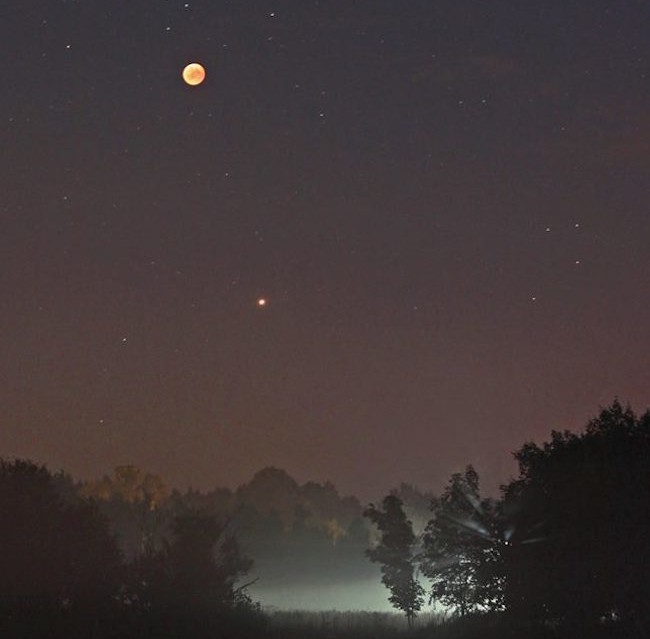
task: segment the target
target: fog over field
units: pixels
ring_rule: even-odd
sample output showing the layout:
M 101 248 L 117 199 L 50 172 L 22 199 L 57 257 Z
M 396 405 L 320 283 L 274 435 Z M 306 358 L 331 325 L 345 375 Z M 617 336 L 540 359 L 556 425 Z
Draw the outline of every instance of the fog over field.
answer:
M 320 611 L 337 610 L 341 611 L 356 610 L 383 612 L 394 612 L 388 601 L 385 587 L 381 583 L 378 569 L 375 577 L 368 577 L 355 581 L 352 577 L 340 582 L 333 582 L 329 584 L 272 584 L 264 585 L 264 580 L 259 584 L 252 585 L 249 590 L 253 598 L 260 602 L 265 609 Z

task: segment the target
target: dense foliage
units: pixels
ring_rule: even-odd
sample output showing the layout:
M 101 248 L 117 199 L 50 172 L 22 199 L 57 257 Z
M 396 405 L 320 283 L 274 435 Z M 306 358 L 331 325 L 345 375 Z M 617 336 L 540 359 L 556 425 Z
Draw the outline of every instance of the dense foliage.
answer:
M 107 523 L 94 506 L 70 495 L 68 480 L 62 476 L 52 476 L 46 468 L 21 460 L 12 462 L 0 460 L 0 631 L 10 635 L 19 629 L 36 637 L 34 625 L 45 618 L 54 631 L 57 626 L 65 627 L 68 619 L 82 613 L 99 619 L 108 615 L 122 575 L 118 546 L 109 532 Z
M 44 467 L 22 460 L 0 462 L 0 635 L 10 637 L 127 637 L 131 636 L 182 637 L 190 633 L 194 638 L 213 637 L 236 612 L 245 612 L 249 622 L 259 617 L 257 610 L 237 582 L 250 568 L 252 562 L 240 552 L 237 541 L 216 518 L 196 512 L 173 518 L 169 537 L 157 549 L 153 543 L 145 543 L 136 559 L 125 563 L 108 521 L 94 503 L 79 496 L 70 480 L 62 475 L 54 476 Z M 146 499 L 147 510 L 155 510 L 152 499 Z M 138 474 L 130 471 L 119 474 L 132 479 Z M 150 541 L 145 525 L 143 541 Z
M 578 433 L 553 431 L 548 442 L 524 444 L 515 454 L 520 474 L 503 487 L 500 500 L 481 497 L 479 475 L 471 466 L 452 476 L 439 496 L 426 495 L 405 484 L 365 511 L 366 527 L 358 500 L 340 497 L 331 484 L 298 484 L 282 470 L 266 468 L 237 490 L 217 489 L 210 493 L 168 491 L 162 479 L 131 466 L 118 467 L 113 476 L 77 485 L 68 477 L 24 460 L 0 460 L 0 635 L 10 637 L 114 637 L 199 638 L 279 636 L 246 591 L 254 558 L 262 566 L 260 575 L 281 572 L 288 583 L 356 573 L 358 565 L 378 564 L 393 607 L 405 613 L 410 627 L 426 597 L 456 616 L 452 624 L 418 632 L 437 637 L 648 637 L 650 629 L 650 412 L 639 417 L 616 401 Z
M 456 611 L 462 616 L 472 612 L 501 609 L 503 605 L 503 578 L 501 562 L 504 541 L 501 535 L 498 506 L 493 500 L 480 498 L 478 475 L 472 466 L 468 466 L 465 472 L 453 474 L 441 497 L 432 499 L 431 508 L 434 517 L 429 521 L 423 536 L 422 571 L 431 581 L 430 599 Z
M 370 560 L 381 565 L 382 581 L 390 592 L 389 601 L 398 609 L 404 612 L 410 625 L 422 606 L 424 590 L 418 581 L 415 572 L 415 562 L 416 540 L 411 524 L 404 512 L 401 501 L 396 495 L 389 495 L 383 500 L 381 509 L 371 504 L 364 513 L 379 529 L 381 537 L 378 543 L 366 552 Z
M 480 498 L 478 473 L 470 466 L 462 473 L 454 474 L 441 496 L 431 500 L 432 515 L 422 537 L 423 550 L 419 558 L 422 573 L 430 579 L 430 599 L 462 617 L 480 615 L 499 637 L 510 632 L 534 635 L 577 636 L 588 631 L 594 636 L 646 637 L 650 632 L 650 616 L 647 605 L 650 594 L 650 412 L 639 417 L 616 401 L 588 423 L 583 433 L 552 432 L 550 440 L 541 445 L 526 443 L 514 454 L 519 466 L 519 476 L 502 488 L 502 497 L 498 501 Z
M 647 602 L 650 595 L 650 412 L 638 418 L 631 410 L 616 402 L 589 423 L 583 433 L 553 432 L 550 440 L 541 446 L 526 444 L 516 454 L 520 469 L 519 478 L 505 487 L 504 504 L 512 514 L 512 543 L 505 558 L 507 576 L 506 599 L 509 610 L 522 617 L 551 620 L 580 625 L 602 622 L 624 624 L 650 630 Z

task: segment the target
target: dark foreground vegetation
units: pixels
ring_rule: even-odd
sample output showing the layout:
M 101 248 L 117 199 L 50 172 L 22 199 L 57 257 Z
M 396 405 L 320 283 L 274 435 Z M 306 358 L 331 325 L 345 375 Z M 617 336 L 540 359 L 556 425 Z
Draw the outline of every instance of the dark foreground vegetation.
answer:
M 638 638 L 650 636 L 650 413 L 638 417 L 615 401 L 580 433 L 554 432 L 544 445 L 526 444 L 515 453 L 520 475 L 502 488 L 500 499 L 481 498 L 478 474 L 470 467 L 452 476 L 442 495 L 429 498 L 405 486 L 363 511 L 354 498 L 340 498 L 331 485 L 297 484 L 281 471 L 269 468 L 236 492 L 170 494 L 161 479 L 124 466 L 111 478 L 80 484 L 26 460 L 0 460 L 0 637 L 195 639 L 249 637 L 390 637 L 402 634 L 425 638 Z M 391 603 L 405 615 L 263 612 L 249 594 L 254 559 L 267 566 L 274 553 L 276 564 L 286 567 L 285 578 L 304 578 L 298 567 L 319 574 L 377 563 Z M 420 615 L 423 606 L 432 601 L 445 615 Z

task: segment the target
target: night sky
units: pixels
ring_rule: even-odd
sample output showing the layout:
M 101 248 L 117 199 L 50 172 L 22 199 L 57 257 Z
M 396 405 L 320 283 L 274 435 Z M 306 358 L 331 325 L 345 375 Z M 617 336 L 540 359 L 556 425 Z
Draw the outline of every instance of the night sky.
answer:
M 650 404 L 650 9 L 648 1 L 278 0 L 4 0 L 0 12 L 0 158 L 0 390 L 1 396 L 0 455 L 28 457 L 81 478 L 97 477 L 126 462 L 162 475 L 177 488 L 240 484 L 266 465 L 282 467 L 299 480 L 333 481 L 342 492 L 375 497 L 404 480 L 437 490 L 451 473 L 473 462 L 491 491 L 516 470 L 509 454 L 529 439 L 544 440 L 552 429 L 579 428 L 616 396 L 643 412 Z M 204 84 L 190 88 L 180 76 L 184 65 L 199 61 L 208 72 Z

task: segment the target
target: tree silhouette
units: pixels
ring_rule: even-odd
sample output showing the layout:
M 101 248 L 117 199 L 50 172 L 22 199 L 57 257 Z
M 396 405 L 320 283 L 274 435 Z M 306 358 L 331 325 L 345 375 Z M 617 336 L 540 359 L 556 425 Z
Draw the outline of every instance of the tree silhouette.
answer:
M 412 523 L 414 532 L 417 536 L 421 536 L 429 521 L 431 516 L 431 504 L 434 497 L 433 493 L 429 492 L 423 492 L 413 485 L 408 483 L 403 482 L 395 489 L 390 492 L 396 495 L 402 502 L 404 510 L 407 516 Z
M 252 561 L 243 555 L 234 536 L 226 531 L 227 526 L 213 516 L 197 511 L 187 511 L 176 516 L 172 522 L 170 539 L 165 541 L 162 549 L 151 555 L 138 558 L 132 565 L 127 596 L 131 605 L 147 623 L 146 636 L 190 636 L 198 638 L 219 636 L 232 621 L 232 616 L 240 609 L 248 616 L 255 617 L 257 610 L 243 588 L 236 583 L 251 567 Z
M 507 556 L 507 603 L 510 610 L 521 615 L 584 627 L 607 620 L 636 626 L 642 637 L 650 629 L 647 602 L 650 597 L 650 414 L 639 417 L 616 401 L 588 424 L 583 433 L 553 432 L 550 441 L 538 446 L 529 442 L 515 454 L 520 470 L 519 478 L 506 486 L 505 503 L 513 514 L 512 550 Z
M 370 504 L 363 514 L 377 526 L 382 537 L 375 547 L 367 550 L 366 554 L 372 562 L 381 564 L 382 582 L 391 592 L 389 600 L 393 606 L 405 613 L 409 627 L 413 625 L 413 620 L 421 608 L 424 600 L 424 590 L 415 576 L 416 537 L 413 532 L 411 522 L 407 519 L 403 509 L 401 500 L 396 495 L 387 495 L 382 502 L 382 509 Z
M 57 491 L 57 486 L 69 484 L 60 476 L 53 476 L 46 468 L 24 460 L 7 461 L 0 459 L 0 604 L 6 613 L 14 617 L 24 615 L 34 618 L 42 614 L 57 614 L 62 611 L 97 610 L 110 606 L 114 595 L 118 591 L 121 568 L 119 553 L 115 541 L 109 533 L 107 524 L 93 505 L 67 495 L 64 503 Z
M 231 606 L 235 603 L 238 594 L 237 581 L 251 569 L 252 561 L 241 553 L 238 542 L 234 536 L 226 531 L 226 526 L 212 516 L 197 512 L 190 512 L 175 517 L 172 524 L 172 540 L 166 542 L 163 549 L 151 557 L 145 558 L 140 562 L 141 570 L 140 579 L 151 585 L 150 592 L 153 598 L 176 601 L 183 605 L 196 605 L 221 608 Z
M 503 605 L 503 576 L 501 554 L 504 542 L 499 521 L 497 504 L 490 500 L 480 498 L 478 474 L 470 464 L 463 473 L 454 473 L 441 497 L 432 500 L 431 508 L 434 515 L 427 525 L 423 540 L 422 567 L 423 573 L 432 580 L 431 599 L 453 608 L 462 616 L 477 610 L 500 609 Z

